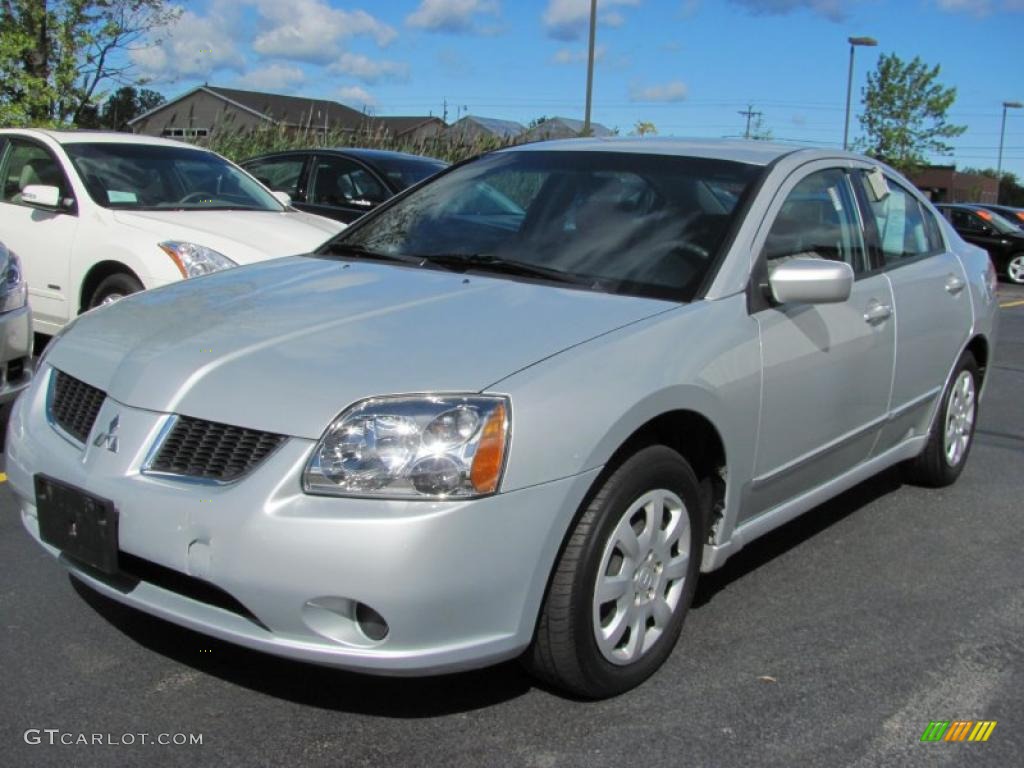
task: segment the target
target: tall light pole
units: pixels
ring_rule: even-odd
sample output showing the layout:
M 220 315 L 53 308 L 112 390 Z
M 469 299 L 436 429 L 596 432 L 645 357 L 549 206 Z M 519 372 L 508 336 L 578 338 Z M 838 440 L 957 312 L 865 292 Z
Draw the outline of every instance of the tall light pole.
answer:
M 1001 176 L 1001 168 L 1003 151 L 1007 111 L 1009 109 L 1018 109 L 1024 107 L 1024 104 L 1018 101 L 1004 101 L 1003 106 L 997 166 L 997 174 Z
M 586 96 L 584 126 L 582 132 L 584 136 L 589 136 L 591 132 L 591 117 L 592 95 L 593 76 L 595 52 L 596 20 L 597 0 L 591 0 L 590 18 L 589 27 L 589 43 Z
M 844 126 L 843 151 L 848 150 L 848 137 L 851 106 L 852 86 L 855 48 L 858 46 L 873 47 L 878 45 L 877 40 L 870 37 L 849 37 L 848 41 L 850 45 L 850 52 L 846 101 L 846 109 Z
M 999 194 L 1002 190 L 1002 140 L 1007 136 L 1007 110 L 1020 110 L 1024 105 L 1019 101 L 1004 101 L 1002 104 L 1002 125 L 999 129 L 999 158 L 995 162 L 995 202 L 998 206 L 999 198 Z

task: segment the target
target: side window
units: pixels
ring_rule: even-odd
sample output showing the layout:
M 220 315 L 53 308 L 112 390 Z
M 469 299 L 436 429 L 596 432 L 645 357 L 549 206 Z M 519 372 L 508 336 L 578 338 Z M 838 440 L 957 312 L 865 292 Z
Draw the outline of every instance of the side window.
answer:
M 862 231 L 856 212 L 854 195 L 846 173 L 838 169 L 829 169 L 810 174 L 796 185 L 788 195 L 774 222 L 765 242 L 765 255 L 769 267 L 782 260 L 798 256 L 842 261 L 850 264 L 857 274 L 868 270 Z
M 874 200 L 866 174 L 860 173 L 858 177 L 864 188 L 866 198 L 869 202 L 870 214 L 874 220 L 884 261 L 887 266 L 897 264 L 902 261 L 936 253 L 942 250 L 942 239 L 929 233 L 936 227 L 933 221 L 927 227 L 925 216 L 931 216 L 923 208 L 916 198 L 896 182 L 887 177 L 889 193 L 882 201 Z
M 387 199 L 391 195 L 371 174 L 358 164 L 345 158 L 322 157 L 317 159 L 308 195 L 308 203 L 330 206 L 368 208 Z
M 13 203 L 20 203 L 22 190 L 28 185 L 42 185 L 59 187 L 61 198 L 70 197 L 70 190 L 64 174 L 58 163 L 46 149 L 33 143 L 12 140 L 3 170 L 2 189 L 2 201 Z
M 286 158 L 269 159 L 257 161 L 245 164 L 245 169 L 271 190 L 285 192 L 295 198 L 298 194 L 298 187 L 305 161 L 303 156 L 290 156 Z

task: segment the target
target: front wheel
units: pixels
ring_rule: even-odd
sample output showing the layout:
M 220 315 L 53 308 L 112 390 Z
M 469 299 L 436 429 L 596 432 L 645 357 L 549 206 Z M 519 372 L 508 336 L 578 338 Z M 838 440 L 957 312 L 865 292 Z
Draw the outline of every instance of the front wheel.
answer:
M 906 465 L 908 478 L 917 484 L 934 487 L 948 486 L 957 480 L 964 467 L 972 444 L 977 415 L 980 374 L 976 361 L 970 352 L 965 352 L 961 357 L 940 402 L 940 410 L 935 420 L 924 451 Z
M 132 275 L 124 273 L 117 273 L 107 277 L 99 283 L 89 300 L 88 308 L 91 309 L 117 301 L 126 296 L 136 292 L 142 291 L 144 287 L 139 280 Z
M 554 572 L 532 644 L 522 660 L 534 674 L 561 689 L 584 698 L 605 698 L 636 687 L 659 668 L 673 649 L 694 594 L 704 534 L 698 482 L 689 464 L 674 450 L 660 445 L 643 448 L 620 465 L 603 483 L 577 521 Z
M 1024 253 L 1018 253 L 1011 256 L 1006 269 L 1006 274 L 1009 280 L 1016 284 L 1024 284 Z

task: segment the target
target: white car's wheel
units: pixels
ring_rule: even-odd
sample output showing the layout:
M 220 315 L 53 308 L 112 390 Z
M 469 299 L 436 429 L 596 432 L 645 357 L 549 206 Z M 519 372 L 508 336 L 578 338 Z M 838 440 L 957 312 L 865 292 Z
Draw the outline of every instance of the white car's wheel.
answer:
M 88 307 L 90 309 L 112 303 L 133 293 L 141 291 L 144 287 L 139 280 L 132 275 L 124 273 L 117 273 L 107 277 L 99 283 L 89 300 Z

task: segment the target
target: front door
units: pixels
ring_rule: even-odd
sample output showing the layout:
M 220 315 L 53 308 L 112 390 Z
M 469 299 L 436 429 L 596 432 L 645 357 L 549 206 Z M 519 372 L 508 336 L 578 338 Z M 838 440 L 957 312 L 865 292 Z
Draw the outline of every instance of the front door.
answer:
M 29 292 L 29 300 L 36 330 L 52 334 L 78 312 L 77 297 L 70 283 L 70 263 L 73 245 L 79 222 L 70 186 L 62 168 L 49 149 L 32 140 L 13 138 L 9 141 L 0 165 L 0 237 L 11 251 L 20 257 Z M 61 211 L 42 210 L 22 202 L 22 190 L 30 184 L 57 186 L 64 204 Z
M 305 204 L 298 206 L 307 211 L 350 223 L 391 196 L 382 183 L 365 167 L 349 158 L 335 155 L 319 155 L 314 159 Z
M 763 378 L 760 421 L 754 476 L 743 518 L 754 517 L 832 479 L 867 459 L 888 411 L 895 352 L 895 324 L 892 316 L 893 299 L 887 277 L 872 268 L 850 175 L 845 169 L 815 164 L 789 178 L 770 208 L 765 226 L 769 226 L 760 255 L 769 273 L 773 266 L 793 257 L 841 260 L 852 266 L 856 277 L 850 298 L 842 303 L 777 305 L 753 309 L 761 338 Z

